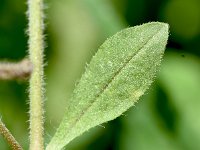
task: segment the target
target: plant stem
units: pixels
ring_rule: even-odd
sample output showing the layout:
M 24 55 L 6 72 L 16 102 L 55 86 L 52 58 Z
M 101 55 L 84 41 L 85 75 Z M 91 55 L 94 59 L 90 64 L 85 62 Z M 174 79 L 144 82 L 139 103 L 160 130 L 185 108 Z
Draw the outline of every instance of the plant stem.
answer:
M 15 139 L 8 129 L 6 127 L 2 121 L 1 120 L 0 118 L 0 134 L 2 134 L 2 135 L 10 145 L 13 150 L 23 150 L 21 146 L 19 144 Z
M 30 80 L 30 89 L 29 93 L 30 103 L 30 150 L 42 150 L 44 149 L 43 128 L 43 97 L 43 87 L 44 83 L 43 78 L 43 51 L 44 47 L 43 34 L 43 27 L 44 29 L 43 20 L 43 0 L 28 0 L 28 9 L 29 27 L 28 32 L 29 30 L 29 50 L 30 60 L 33 65 L 33 69 Z
M 32 71 L 32 66 L 29 60 L 28 59 L 24 59 L 21 61 L 16 63 L 10 62 L 1 62 L 0 65 L 0 80 L 4 80 L 19 79 L 25 79 L 30 76 L 30 75 Z

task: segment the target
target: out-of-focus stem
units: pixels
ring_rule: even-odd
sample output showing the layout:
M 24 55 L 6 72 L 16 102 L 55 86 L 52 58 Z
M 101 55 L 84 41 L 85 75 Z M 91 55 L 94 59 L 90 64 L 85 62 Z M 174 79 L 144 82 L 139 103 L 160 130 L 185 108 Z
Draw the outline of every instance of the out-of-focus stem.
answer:
M 25 79 L 29 77 L 32 71 L 32 65 L 28 59 L 24 59 L 21 61 L 16 63 L 10 62 L 0 62 L 0 80 L 6 80 L 21 79 Z
M 0 133 L 8 143 L 11 147 L 13 150 L 24 150 L 22 148 L 19 144 L 15 139 L 8 129 L 6 127 L 2 121 L 1 120 L 0 118 Z

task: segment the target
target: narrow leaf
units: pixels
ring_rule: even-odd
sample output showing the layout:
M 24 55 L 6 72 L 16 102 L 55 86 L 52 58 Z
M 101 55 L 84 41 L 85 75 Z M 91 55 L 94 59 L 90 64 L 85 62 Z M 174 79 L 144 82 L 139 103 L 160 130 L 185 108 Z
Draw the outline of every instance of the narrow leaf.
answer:
M 164 52 L 168 37 L 168 25 L 164 23 L 153 22 L 130 28 L 124 29 L 105 41 L 91 61 L 81 79 L 79 83 L 76 87 L 69 102 L 69 106 L 67 107 L 65 115 L 56 133 L 47 147 L 47 150 L 60 150 L 76 137 L 91 128 L 102 123 L 112 120 L 119 116 L 134 104 L 144 92 L 148 89 L 154 78 Z

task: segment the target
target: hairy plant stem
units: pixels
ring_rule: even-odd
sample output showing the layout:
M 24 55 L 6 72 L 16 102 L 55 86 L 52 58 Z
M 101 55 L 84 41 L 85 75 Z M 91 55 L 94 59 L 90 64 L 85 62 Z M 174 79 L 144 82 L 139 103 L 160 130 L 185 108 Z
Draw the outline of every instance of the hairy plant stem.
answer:
M 15 139 L 8 129 L 7 129 L 5 125 L 1 120 L 0 118 L 0 133 L 10 145 L 13 150 L 23 150 L 21 146 L 19 144 Z
M 32 71 L 32 65 L 28 59 L 23 59 L 22 61 L 14 63 L 15 62 L 0 62 L 0 80 L 6 80 L 21 79 L 21 80 L 23 79 L 27 79 L 30 75 Z
M 44 47 L 43 32 L 44 25 L 43 24 L 43 0 L 28 0 L 28 12 L 29 26 L 28 30 L 29 36 L 29 52 L 30 60 L 33 65 L 33 70 L 30 79 L 30 88 L 29 92 L 30 104 L 30 150 L 42 150 L 44 149 L 43 128 L 43 97 L 43 87 L 44 83 L 43 78 L 43 51 Z

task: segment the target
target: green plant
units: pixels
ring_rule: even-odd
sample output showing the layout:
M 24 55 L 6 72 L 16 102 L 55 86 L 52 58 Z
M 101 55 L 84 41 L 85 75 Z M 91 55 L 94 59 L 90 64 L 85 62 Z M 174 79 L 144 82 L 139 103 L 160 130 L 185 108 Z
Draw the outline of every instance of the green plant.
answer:
M 95 126 L 113 119 L 119 116 L 134 104 L 144 92 L 148 89 L 154 78 L 164 52 L 168 37 L 168 25 L 164 23 L 154 22 L 130 28 L 124 29 L 105 41 L 91 61 L 72 94 L 69 105 L 67 107 L 65 115 L 55 135 L 47 146 L 46 150 L 58 150 L 63 148 L 72 140 L 87 130 Z M 29 19 L 29 57 L 30 63 L 28 71 L 30 74 L 30 117 L 30 149 L 36 149 L 40 150 L 44 149 L 43 128 L 43 87 L 44 83 L 43 78 L 43 16 L 42 10 L 43 6 L 42 0 L 35 1 L 33 0 L 29 0 L 29 9 L 28 13 Z M 2 128 L 1 132 L 6 138 L 9 137 L 4 134 L 6 130 L 3 124 L 0 129 Z M 10 63 L 6 68 L 11 68 L 11 73 L 13 69 Z M 9 143 L 18 143 L 14 139 Z M 15 149 L 20 149 L 18 145 L 12 148 Z

